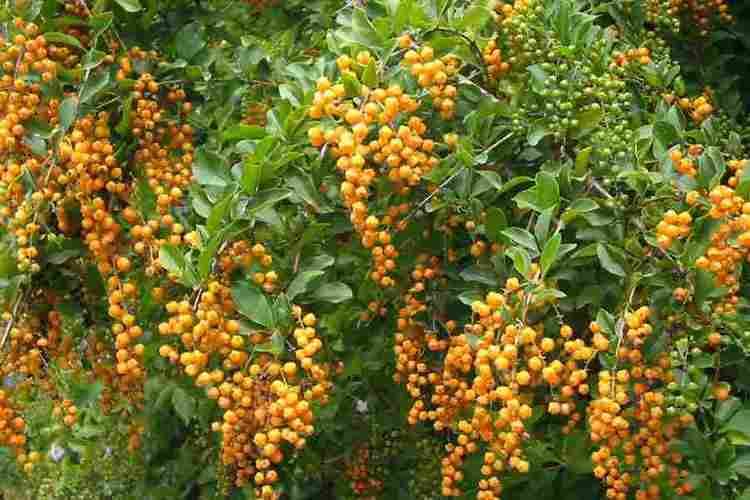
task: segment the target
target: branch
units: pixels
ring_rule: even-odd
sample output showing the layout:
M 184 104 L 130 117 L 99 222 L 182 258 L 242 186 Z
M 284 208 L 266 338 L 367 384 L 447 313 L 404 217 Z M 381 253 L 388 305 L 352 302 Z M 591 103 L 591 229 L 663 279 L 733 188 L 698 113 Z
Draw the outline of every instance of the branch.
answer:
M 445 187 L 454 179 L 467 168 L 463 166 L 445 180 L 429 195 L 416 207 L 412 211 L 403 221 L 408 221 L 412 217 Z
M 17 317 L 25 292 L 19 293 L 11 313 L 11 317 L 6 324 L 3 334 L 3 336 L 0 340 L 0 349 L 1 351 L 4 347 L 10 332 L 11 331 Z
M 591 187 L 592 187 L 598 192 L 604 196 L 609 199 L 614 199 L 614 197 L 599 184 L 598 181 L 592 179 L 591 182 Z

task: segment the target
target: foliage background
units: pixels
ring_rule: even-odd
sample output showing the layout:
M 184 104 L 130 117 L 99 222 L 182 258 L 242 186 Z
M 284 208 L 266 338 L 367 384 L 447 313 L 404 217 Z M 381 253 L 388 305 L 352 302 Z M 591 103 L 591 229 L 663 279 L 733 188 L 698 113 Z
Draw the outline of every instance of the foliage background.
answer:
M 346 472 L 365 443 L 370 449 L 369 476 L 380 480 L 379 498 L 439 498 L 439 449 L 449 438 L 426 427 L 405 424 L 411 402 L 401 385 L 393 383 L 394 316 L 363 320 L 369 302 L 396 303 L 398 293 L 381 292 L 366 277 L 370 257 L 357 241 L 336 191 L 339 181 L 332 162 L 309 145 L 307 131 L 314 123 L 306 116 L 319 76 L 335 79 L 337 56 L 364 48 L 383 59 L 395 52 L 397 37 L 406 32 L 443 52 L 454 51 L 467 65 L 461 73 L 456 117 L 451 124 L 431 116 L 436 136 L 455 131 L 461 137 L 456 150 L 441 144 L 442 162 L 428 179 L 442 190 L 413 230 L 434 229 L 433 237 L 404 247 L 404 271 L 419 251 L 459 252 L 439 296 L 449 304 L 441 312 L 462 323 L 469 322 L 471 301 L 521 273 L 504 254 L 474 260 L 468 252 L 477 239 L 518 248 L 518 241 L 500 234 L 505 225 L 532 230 L 546 242 L 557 222 L 566 219 L 561 241 L 578 247 L 558 262 L 548 287 L 564 292 L 550 318 L 559 313 L 578 328 L 608 311 L 620 315 L 630 292 L 638 287 L 638 300 L 659 310 L 660 317 L 692 314 L 670 300 L 673 290 L 690 280 L 698 306 L 722 299 L 720 288 L 674 269 L 683 255 L 659 256 L 653 230 L 665 210 L 681 204 L 659 155 L 680 142 L 697 142 L 744 156 L 747 140 L 746 116 L 749 105 L 750 4 L 730 2 L 735 23 L 714 25 L 706 37 L 685 19 L 680 33 L 660 32 L 667 55 L 629 82 L 638 105 L 617 111 L 630 134 L 608 130 L 589 159 L 586 139 L 564 141 L 550 133 L 556 108 L 524 108 L 524 96 L 531 95 L 535 74 L 523 72 L 507 85 L 490 81 L 478 55 L 498 29 L 487 3 L 440 0 L 344 2 L 327 0 L 262 3 L 216 0 L 97 0 L 88 6 L 108 28 L 126 46 L 158 51 L 164 58 L 153 71 L 159 81 L 181 84 L 194 106 L 188 120 L 195 130 L 194 182 L 184 204 L 175 212 L 189 229 L 203 227 L 204 238 L 245 238 L 265 243 L 273 255 L 282 290 L 317 313 L 323 334 L 327 361 L 341 363 L 328 404 L 317 410 L 316 434 L 305 449 L 284 465 L 282 489 L 287 498 L 355 498 Z M 85 413 L 79 425 L 67 429 L 51 417 L 52 402 L 31 392 L 23 407 L 33 447 L 46 455 L 54 444 L 68 450 L 61 461 L 44 460 L 29 477 L 19 470 L 11 453 L 0 447 L 0 484 L 8 498 L 223 498 L 253 498 L 252 488 L 225 488 L 217 462 L 219 438 L 209 429 L 219 410 L 189 378 L 158 356 L 159 336 L 148 336 L 143 408 L 128 408 L 121 414 L 102 414 L 97 404 L 103 384 L 63 370 L 52 375 Z M 750 426 L 748 349 L 747 282 L 741 279 L 740 306 L 728 319 L 706 313 L 726 337 L 722 353 L 690 354 L 700 388 L 691 395 L 698 423 L 681 441 L 696 488 L 693 498 L 749 498 Z M 541 418 L 526 448 L 533 466 L 529 473 L 505 479 L 506 498 L 604 498 L 601 484 L 592 474 L 591 445 L 584 428 L 563 436 L 559 420 Z M 547 0 L 544 6 L 560 20 L 572 12 L 596 15 L 592 22 L 613 46 L 636 47 L 648 38 L 644 14 L 647 2 Z M 107 322 L 75 323 L 87 304 L 56 273 L 87 253 L 80 240 L 57 248 L 47 246 L 42 274 L 32 279 L 67 295 L 69 334 L 80 340 L 84 330 Z M 699 95 L 706 86 L 712 87 L 718 112 L 700 127 L 671 112 L 660 96 L 678 85 L 667 77 L 678 64 L 686 95 Z M 128 88 L 95 72 L 72 77 L 77 85 L 93 87 L 89 108 L 112 108 L 114 124 L 126 117 Z M 29 0 L 2 8 L 6 24 L 18 14 L 38 23 L 44 32 L 62 32 L 70 20 L 61 14 L 62 2 Z M 596 160 L 601 142 L 611 142 L 639 159 L 616 169 L 606 155 Z M 4 264 L 0 276 L 9 308 L 15 303 L 21 271 Z M 478 231 L 439 230 L 454 213 L 480 224 Z M 733 397 L 720 403 L 712 397 L 709 382 L 719 377 L 733 385 Z M 571 61 L 596 60 L 592 46 L 573 43 Z M 142 446 L 134 454 L 127 450 L 132 423 L 143 426 Z M 406 82 L 409 78 L 395 61 L 377 77 Z M 201 266 L 202 252 L 190 251 L 174 272 Z M 555 206 L 552 226 L 538 225 L 544 208 Z M 4 236 L 4 263 L 12 260 L 15 242 Z M 186 293 L 199 284 L 184 280 L 175 285 Z M 554 17 L 543 29 L 557 36 Z M 669 337 L 661 347 L 666 352 L 677 348 Z M 697 324 L 691 343 L 708 327 Z M 478 476 L 478 464 L 468 463 L 465 469 Z M 196 282 L 206 281 L 206 273 L 197 270 Z M 151 313 L 152 334 L 160 313 Z M 231 209 L 221 204 L 233 192 Z M 260 171 L 252 181 L 242 172 Z M 430 194 L 420 190 L 414 204 Z M 747 262 L 737 272 L 747 278 Z M 601 117 L 587 127 L 596 131 Z M 127 126 L 120 133 L 127 144 Z

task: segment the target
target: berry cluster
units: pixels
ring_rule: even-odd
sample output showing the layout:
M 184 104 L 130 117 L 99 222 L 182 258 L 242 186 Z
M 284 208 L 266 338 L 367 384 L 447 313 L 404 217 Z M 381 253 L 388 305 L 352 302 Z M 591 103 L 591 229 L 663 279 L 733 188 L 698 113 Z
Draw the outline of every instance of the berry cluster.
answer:
M 403 63 L 417 80 L 419 86 L 429 91 L 435 109 L 439 110 L 441 117 L 445 119 L 451 119 L 455 112 L 455 98 L 457 94 L 457 88 L 448 81 L 460 70 L 460 62 L 457 57 L 451 54 L 446 55 L 439 59 L 435 59 L 434 50 L 429 46 L 425 46 L 418 50 L 410 49 L 403 55 Z
M 681 469 L 682 456 L 671 449 L 681 430 L 693 422 L 693 416 L 688 413 L 676 417 L 667 415 L 665 389 L 674 379 L 669 356 L 662 352 L 651 362 L 643 351 L 647 341 L 654 331 L 649 319 L 651 312 L 647 306 L 625 314 L 623 320 L 617 326 L 616 365 L 610 369 L 601 371 L 597 378 L 598 398 L 592 401 L 587 410 L 591 441 L 597 446 L 591 457 L 595 467 L 594 473 L 606 486 L 606 498 L 625 500 L 634 488 L 636 499 L 643 500 L 660 497 L 670 491 L 683 495 L 693 490 L 687 479 L 687 471 Z
M 166 309 L 171 317 L 169 321 L 160 324 L 158 330 L 163 336 L 179 336 L 184 350 L 180 353 L 177 347 L 164 343 L 159 350 L 160 355 L 182 365 L 186 374 L 194 378 L 197 385 L 206 389 L 207 394 L 223 411 L 223 421 L 214 423 L 213 429 L 222 433 L 221 462 L 236 474 L 235 484 L 241 486 L 252 480 L 259 498 L 278 498 L 273 486 L 280 478 L 274 466 L 283 460 L 287 444 L 292 450 L 304 448 L 307 437 L 314 432 L 312 402 L 326 403 L 330 386 L 327 368 L 315 360 L 322 348 L 322 343 L 316 332 L 317 319 L 312 313 L 305 314 L 295 305 L 292 314 L 299 325 L 287 341 L 291 344 L 292 336 L 295 342 L 294 359 L 285 359 L 280 355 L 286 351 L 283 339 L 281 351 L 271 356 L 265 346 L 272 345 L 279 333 L 253 331 L 248 336 L 242 335 L 230 289 L 219 281 L 213 281 L 201 295 L 195 313 L 189 301 L 166 303 Z M 253 247 L 252 254 L 248 254 L 249 245 L 234 245 L 235 255 L 246 262 L 267 257 L 261 244 Z M 250 358 L 248 351 L 249 347 L 264 353 Z M 223 264 L 235 265 L 230 256 L 228 261 L 222 260 Z M 247 338 L 252 346 L 246 345 Z
M 395 195 L 406 197 L 440 161 L 433 153 L 435 142 L 427 137 L 428 129 L 424 120 L 416 115 L 420 102 L 397 85 L 381 88 L 370 89 L 363 85 L 358 96 L 346 96 L 344 83 L 333 84 L 325 76 L 317 81 L 317 91 L 308 115 L 318 120 L 325 117 L 338 120 L 340 124 L 330 130 L 317 126 L 309 128 L 308 135 L 313 146 L 329 151 L 336 160 L 336 166 L 343 176 L 340 191 L 344 204 L 350 212 L 350 219 L 361 239 L 362 245 L 370 250 L 373 260 L 373 267 L 370 273 L 371 279 L 384 288 L 394 287 L 395 281 L 392 276 L 399 253 L 393 243 L 393 232 L 406 228 L 406 219 L 397 220 L 409 212 L 411 203 L 406 202 L 390 205 L 383 216 L 375 215 L 380 200 L 372 200 L 371 190 L 379 178 L 386 176 Z M 412 49 L 405 54 L 405 60 L 422 84 L 429 87 L 435 103 L 445 119 L 453 115 L 455 87 L 447 83 L 449 74 L 454 74 L 458 67 L 455 58 L 435 60 L 432 49 L 424 46 L 419 54 Z M 368 52 L 360 52 L 354 60 L 345 55 L 338 58 L 337 63 L 342 75 L 355 76 L 374 61 Z
M 706 91 L 704 94 L 692 99 L 688 97 L 677 97 L 671 93 L 664 96 L 665 101 L 669 104 L 676 104 L 687 114 L 695 124 L 700 124 L 714 113 L 714 107 L 711 103 L 711 99 L 710 92 Z
M 678 214 L 674 210 L 670 210 L 665 213 L 663 218 L 656 227 L 657 239 L 660 247 L 664 249 L 669 249 L 675 239 L 683 239 L 690 235 L 691 229 L 692 217 L 689 212 L 685 211 Z
M 728 1 L 724 0 L 648 0 L 645 4 L 648 21 L 654 25 L 666 28 L 674 32 L 679 32 L 681 28 L 692 33 L 697 33 L 703 37 L 708 36 L 717 25 L 735 22 L 735 17 L 730 13 Z

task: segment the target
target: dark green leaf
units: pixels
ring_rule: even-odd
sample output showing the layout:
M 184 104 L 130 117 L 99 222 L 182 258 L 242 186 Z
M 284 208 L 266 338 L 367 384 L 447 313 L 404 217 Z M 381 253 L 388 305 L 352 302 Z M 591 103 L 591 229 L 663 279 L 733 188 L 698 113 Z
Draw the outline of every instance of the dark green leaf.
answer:
M 306 292 L 310 284 L 325 274 L 322 270 L 306 270 L 298 272 L 293 280 L 288 287 L 286 292 L 289 300 L 294 300 L 295 297 Z
M 211 212 L 206 222 L 206 229 L 211 236 L 222 227 L 222 222 L 231 209 L 234 201 L 234 195 L 230 193 L 212 208 Z
M 72 96 L 64 99 L 60 105 L 59 112 L 59 120 L 60 126 L 63 132 L 67 132 L 75 121 L 77 114 L 79 101 L 77 96 Z
M 186 24 L 186 25 L 178 31 L 175 40 L 175 45 L 178 56 L 189 61 L 204 48 L 206 44 L 206 40 L 204 39 L 205 29 L 203 25 L 196 22 Z
M 110 83 L 110 74 L 108 70 L 103 70 L 94 75 L 89 77 L 83 85 L 81 90 L 80 97 L 81 103 L 87 103 L 91 100 Z
M 472 266 L 462 270 L 459 276 L 465 281 L 481 283 L 493 287 L 498 286 L 498 282 L 496 274 L 491 269 L 483 268 L 476 266 Z
M 598 243 L 596 252 L 602 267 L 609 272 L 618 276 L 625 277 L 626 273 L 621 263 L 618 262 L 613 256 L 605 243 Z
M 239 312 L 247 318 L 256 323 L 267 328 L 272 328 L 275 324 L 273 312 L 266 296 L 257 288 L 245 281 L 237 281 L 232 288 L 232 297 Z
M 264 128 L 256 125 L 237 124 L 222 132 L 222 141 L 255 140 L 262 139 L 266 136 L 266 132 Z
M 229 168 L 225 159 L 216 153 L 201 147 L 197 152 L 193 167 L 193 171 L 196 181 L 202 185 L 224 187 L 230 182 L 229 177 Z
M 334 303 L 340 303 L 353 299 L 353 294 L 351 288 L 344 283 L 340 282 L 332 283 L 323 284 L 312 293 L 313 297 L 318 300 Z
M 536 177 L 536 185 L 537 201 L 540 208 L 546 209 L 555 205 L 559 202 L 560 196 L 559 184 L 554 176 L 546 172 L 539 172 Z
M 83 47 L 78 39 L 70 35 L 58 32 L 48 32 L 43 34 L 45 39 L 48 43 L 59 44 L 64 44 L 72 46 L 83 50 Z
M 500 242 L 501 231 L 507 227 L 508 223 L 504 212 L 500 208 L 492 207 L 488 209 L 485 224 L 485 234 L 490 241 L 496 243 Z
M 502 234 L 508 237 L 511 241 L 536 253 L 538 252 L 538 247 L 534 236 L 528 231 L 524 229 L 516 227 L 511 227 L 502 231 Z
M 171 399 L 176 412 L 187 426 L 195 414 L 196 402 L 194 398 L 183 389 L 179 387 L 175 387 L 172 393 L 172 397 Z
M 527 276 L 530 270 L 531 264 L 531 260 L 527 251 L 519 247 L 512 247 L 506 250 L 505 255 L 511 258 L 514 264 L 516 271 L 523 276 Z
M 197 278 L 190 265 L 186 262 L 185 257 L 177 247 L 170 245 L 162 245 L 159 254 L 159 261 L 162 267 L 170 273 L 175 275 L 179 281 L 187 286 L 194 287 L 197 283 Z
M 541 256 L 540 261 L 542 276 L 545 276 L 557 258 L 562 239 L 561 234 L 558 232 L 546 243 Z

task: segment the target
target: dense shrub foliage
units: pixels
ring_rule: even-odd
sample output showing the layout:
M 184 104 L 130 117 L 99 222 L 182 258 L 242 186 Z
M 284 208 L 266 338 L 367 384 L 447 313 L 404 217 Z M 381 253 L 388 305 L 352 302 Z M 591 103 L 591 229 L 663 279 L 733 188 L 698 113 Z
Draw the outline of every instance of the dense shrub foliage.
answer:
M 750 499 L 750 164 L 747 125 L 750 7 L 724 0 L 384 0 L 352 1 L 14 0 L 0 8 L 0 462 L 0 497 L 11 499 L 440 499 Z

